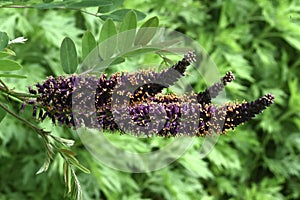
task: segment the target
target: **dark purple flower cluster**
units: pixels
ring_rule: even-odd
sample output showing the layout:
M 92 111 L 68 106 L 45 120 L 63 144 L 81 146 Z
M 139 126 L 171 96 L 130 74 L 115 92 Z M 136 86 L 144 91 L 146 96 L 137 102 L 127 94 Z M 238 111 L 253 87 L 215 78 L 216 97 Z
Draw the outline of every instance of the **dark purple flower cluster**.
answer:
M 162 89 L 166 88 L 175 83 L 185 73 L 186 67 L 196 60 L 193 52 L 188 52 L 183 59 L 168 69 L 161 72 L 145 71 L 138 73 L 129 74 L 125 73 L 117 73 L 110 76 L 103 75 L 99 77 L 84 75 L 73 75 L 69 77 L 60 76 L 56 78 L 50 77 L 43 83 L 36 84 L 36 89 L 29 88 L 29 92 L 39 96 L 33 101 L 35 118 L 37 114 L 37 108 L 39 108 L 38 118 L 43 121 L 47 116 L 55 123 L 64 124 L 70 127 L 83 127 L 111 130 L 119 130 L 123 132 L 139 135 L 144 134 L 148 136 L 153 135 L 167 136 L 186 135 L 192 135 L 203 136 L 214 133 L 222 134 L 242 123 L 250 120 L 256 115 L 260 113 L 274 102 L 274 96 L 270 94 L 264 96 L 255 101 L 251 102 L 235 103 L 236 104 L 228 103 L 219 107 L 211 103 L 211 99 L 216 97 L 226 84 L 234 80 L 234 76 L 232 72 L 228 72 L 221 80 L 202 92 L 188 96 L 164 95 L 161 94 Z

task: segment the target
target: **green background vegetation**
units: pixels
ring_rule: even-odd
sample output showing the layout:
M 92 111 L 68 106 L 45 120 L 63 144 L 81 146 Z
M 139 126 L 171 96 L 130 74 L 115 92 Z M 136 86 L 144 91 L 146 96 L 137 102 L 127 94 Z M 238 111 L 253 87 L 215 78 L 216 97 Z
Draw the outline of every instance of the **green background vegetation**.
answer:
M 77 153 L 77 159 L 92 172 L 88 174 L 77 171 L 82 188 L 84 200 L 99 199 L 200 199 L 204 200 L 225 199 L 267 200 L 300 199 L 300 95 L 299 91 L 300 63 L 300 0 L 275 1 L 263 0 L 203 0 L 199 1 L 185 0 L 159 0 L 129 1 L 118 4 L 112 9 L 121 8 L 137 9 L 147 17 L 137 23 L 141 24 L 153 16 L 158 16 L 161 25 L 183 33 L 198 41 L 206 50 L 222 74 L 230 70 L 236 74 L 236 80 L 227 86 L 226 93 L 231 102 L 237 99 L 251 101 L 269 92 L 275 95 L 275 103 L 260 116 L 221 137 L 211 153 L 203 159 L 199 159 L 199 150 L 203 138 L 197 138 L 192 147 L 179 159 L 167 167 L 157 171 L 141 174 L 133 174 L 117 171 L 99 163 L 87 152 L 74 131 L 66 128 L 53 126 L 49 120 L 42 123 L 36 122 L 39 126 L 51 131 L 54 135 L 76 140 L 75 144 L 71 149 Z M 75 42 L 79 55 L 81 55 L 81 37 L 86 30 L 90 31 L 98 38 L 104 20 L 100 18 L 73 9 L 51 9 L 43 10 L 32 8 L 15 9 L 11 8 L 0 8 L 0 31 L 7 33 L 10 39 L 21 36 L 30 39 L 24 44 L 12 45 L 11 49 L 16 52 L 15 60 L 23 65 L 23 69 L 17 72 L 21 75 L 26 75 L 28 79 L 17 79 L 3 78 L 10 88 L 25 92 L 28 86 L 43 80 L 50 75 L 56 76 L 64 74 L 60 65 L 60 45 L 66 35 Z M 57 155 L 47 171 L 39 175 L 35 175 L 45 159 L 45 150 L 42 141 L 34 132 L 12 116 L 7 115 L 0 124 L 0 200 L 29 199 L 63 199 L 65 192 L 63 177 L 63 159 Z M 161 148 L 168 139 L 162 138 L 148 139 L 152 142 L 122 135 L 110 136 L 116 145 L 130 144 L 130 148 L 148 152 L 150 148 Z M 21 116 L 34 122 L 31 115 L 32 109 L 28 106 Z M 200 81 L 195 80 L 192 84 L 196 92 L 204 88 Z M 12 102 L 7 104 L 18 114 L 20 104 Z M 140 69 L 130 65 L 127 70 Z M 154 58 L 153 63 L 162 61 L 158 58 Z M 132 64 L 142 62 L 131 60 Z

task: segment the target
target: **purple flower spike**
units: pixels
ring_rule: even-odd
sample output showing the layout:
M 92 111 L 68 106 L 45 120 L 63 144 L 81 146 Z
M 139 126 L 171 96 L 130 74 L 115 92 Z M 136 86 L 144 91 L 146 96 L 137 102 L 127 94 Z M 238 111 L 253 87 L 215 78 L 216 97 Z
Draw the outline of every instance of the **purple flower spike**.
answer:
M 114 131 L 117 130 L 127 133 L 133 133 L 136 135 L 144 134 L 148 136 L 155 135 L 167 137 L 183 135 L 194 136 L 200 136 L 211 135 L 214 133 L 221 134 L 225 133 L 228 129 L 232 129 L 242 123 L 250 120 L 269 106 L 274 103 L 274 95 L 268 94 L 252 102 L 234 103 L 236 104 L 228 103 L 219 107 L 211 103 L 212 98 L 216 97 L 226 84 L 234 80 L 234 76 L 232 72 L 227 72 L 225 76 L 221 78 L 220 82 L 216 83 L 204 91 L 197 94 L 197 99 L 186 96 L 180 97 L 176 95 L 164 95 L 160 94 L 163 89 L 175 83 L 179 78 L 183 76 L 187 66 L 196 61 L 194 52 L 188 52 L 183 59 L 168 69 L 161 72 L 145 71 L 138 73 L 129 74 L 125 73 L 117 73 L 108 77 L 104 74 L 99 77 L 84 75 L 73 75 L 70 77 L 60 76 L 56 78 L 49 77 L 42 83 L 37 83 L 35 89 L 28 87 L 30 93 L 38 96 L 34 99 L 30 100 L 25 103 L 33 105 L 33 116 L 37 117 L 37 110 L 39 107 L 39 113 L 38 117 L 41 121 L 48 117 L 54 124 L 63 125 L 76 128 L 83 126 L 88 128 L 103 129 Z M 193 93 L 191 96 L 195 97 Z
M 135 89 L 132 96 L 132 102 L 135 102 L 147 99 L 147 98 L 152 97 L 159 93 L 164 89 L 172 85 L 177 81 L 183 76 L 186 69 L 190 64 L 196 62 L 196 56 L 194 52 L 190 51 L 184 55 L 184 58 L 168 69 L 161 72 L 162 73 L 150 72 L 143 72 L 139 74 L 134 74 L 127 79 L 133 79 L 134 83 L 130 81 L 131 86 L 128 85 L 128 81 L 125 81 L 124 83 L 125 88 L 133 88 Z
M 198 102 L 201 104 L 207 104 L 211 103 L 211 100 L 217 96 L 224 88 L 227 84 L 228 83 L 232 82 L 235 78 L 233 73 L 230 71 L 228 72 L 227 72 L 225 76 L 221 78 L 220 82 L 215 83 L 215 84 L 208 88 L 204 91 L 199 93 L 197 96 Z
M 225 123 L 223 129 L 223 130 L 228 129 L 232 129 L 242 123 L 250 120 L 255 117 L 255 115 L 262 113 L 267 107 L 274 103 L 274 101 L 275 97 L 271 94 L 267 94 L 262 97 L 258 99 L 255 101 L 249 102 L 245 102 L 241 104 L 238 103 L 233 105 L 234 104 L 228 103 L 226 106 L 226 114 Z

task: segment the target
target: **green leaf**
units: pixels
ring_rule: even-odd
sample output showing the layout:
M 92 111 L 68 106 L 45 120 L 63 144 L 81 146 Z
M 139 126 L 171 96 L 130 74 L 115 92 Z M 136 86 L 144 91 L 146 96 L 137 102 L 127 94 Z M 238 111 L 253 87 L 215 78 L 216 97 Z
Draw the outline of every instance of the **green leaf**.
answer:
M 111 19 L 107 19 L 109 20 L 106 20 L 102 27 L 100 34 L 99 43 L 100 43 L 110 37 L 116 34 L 117 32 L 116 27 L 114 23 Z
M 66 5 L 67 8 L 78 8 L 95 7 L 108 6 L 112 5 L 111 1 L 97 0 L 81 0 L 83 1 L 76 2 L 76 1 Z
M 52 3 L 46 3 L 36 4 L 30 5 L 34 8 L 41 9 L 49 9 L 58 8 L 62 8 L 66 6 L 66 2 L 50 2 Z
M 132 10 L 126 14 L 126 15 L 120 27 L 120 32 L 123 32 L 118 34 L 118 48 L 121 53 L 128 51 L 132 46 L 133 46 L 136 34 L 137 21 L 137 17 L 134 11 Z
M 80 8 L 93 7 L 108 6 L 112 5 L 112 2 L 110 1 L 98 0 L 81 0 L 83 1 L 75 0 L 70 0 L 66 1 L 58 1 L 49 3 L 49 2 L 34 4 L 31 5 L 32 7 L 40 9 L 45 9 L 62 8 Z
M 120 6 L 123 4 L 124 0 L 111 0 L 110 3 L 111 1 L 111 5 L 107 6 L 102 6 L 104 7 L 99 6 L 100 8 L 98 10 L 99 13 L 105 13 L 115 10 Z
M 154 48 L 150 47 L 148 48 L 149 47 L 145 48 L 136 49 L 126 53 L 127 54 L 122 55 L 125 57 L 131 57 L 141 55 L 148 53 L 153 53 L 153 52 L 161 50 L 161 48 Z
M 68 156 L 76 156 L 76 153 L 72 151 L 67 149 L 59 148 L 58 151 L 64 154 L 68 154 Z
M 112 61 L 110 65 L 115 65 L 119 64 L 123 62 L 125 62 L 125 58 L 121 57 L 120 57 L 116 58 L 116 59 Z
M 85 173 L 90 173 L 90 172 L 87 168 L 80 164 L 78 160 L 72 155 L 68 154 L 65 154 L 68 158 L 71 164 L 78 168 L 80 170 Z
M 130 10 L 125 16 L 120 27 L 120 32 L 122 32 L 128 30 L 135 29 L 137 26 L 137 16 L 134 10 Z
M 5 51 L 0 51 L 0 58 L 3 58 L 11 56 L 11 54 L 9 52 Z
M 0 109 L 0 124 L 1 122 L 5 117 L 7 112 L 1 108 Z
M 111 57 L 114 53 L 116 49 L 117 42 L 116 37 L 111 37 L 115 35 L 116 35 L 117 32 L 116 27 L 114 23 L 111 19 L 108 19 L 103 25 L 100 33 L 99 44 L 100 42 L 99 49 L 100 55 L 103 59 L 107 59 Z M 108 39 L 109 38 L 111 39 Z
M 158 27 L 159 23 L 159 19 L 155 16 L 146 21 L 141 27 L 138 32 L 135 41 L 135 45 L 145 45 L 149 43 L 156 33 L 157 29 L 157 28 L 154 27 Z
M 176 44 L 180 44 L 182 41 L 179 39 L 171 39 L 173 40 L 159 41 L 157 42 L 159 43 L 152 43 L 151 46 L 160 47 L 161 49 L 165 49 L 167 47 L 172 48 L 173 45 L 174 47 L 173 46 L 174 50 L 176 48 L 175 46 Z M 188 48 L 182 48 L 186 50 Z
M 67 162 L 65 161 L 63 164 L 63 169 L 64 181 L 66 186 L 67 192 L 67 194 L 70 194 L 72 190 L 72 177 L 71 170 Z
M 53 138 L 58 142 L 66 146 L 70 147 L 74 145 L 75 141 L 73 140 L 62 138 L 61 137 L 52 135 L 52 139 Z
M 13 71 L 22 69 L 22 66 L 18 63 L 12 60 L 5 59 L 1 59 L 3 60 L 0 60 L 0 71 Z
M 159 21 L 158 17 L 154 16 L 156 17 L 153 17 L 146 21 L 141 27 L 141 28 L 150 27 L 158 27 L 159 23 Z
M 123 21 L 124 18 L 126 14 L 130 11 L 132 10 L 130 9 L 121 9 L 117 10 L 107 15 L 100 15 L 99 17 L 103 20 L 111 19 L 115 21 Z M 138 21 L 143 19 L 147 16 L 145 14 L 139 11 L 134 9 L 135 12 L 137 16 L 137 19 Z
M 15 74 L 0 74 L 0 77 L 11 78 L 15 78 L 20 79 L 27 78 L 27 76 Z
M 90 31 L 86 31 L 83 36 L 82 39 L 82 58 L 85 59 L 90 52 L 96 47 L 96 41 L 93 35 Z
M 60 55 L 61 63 L 63 69 L 65 73 L 71 74 L 75 72 L 76 70 L 78 65 L 78 61 L 76 49 L 74 42 L 68 37 L 66 37 L 63 41 L 61 45 L 60 51 Z
M 47 157 L 44 163 L 40 169 L 36 172 L 36 175 L 40 174 L 47 171 L 51 162 L 51 158 L 49 157 Z
M 85 167 L 79 163 L 73 163 L 75 167 L 76 167 L 81 171 L 88 174 L 90 173 L 90 170 Z
M 5 49 L 5 51 L 4 51 L 7 55 L 12 56 L 16 56 L 16 53 L 10 49 Z
M 4 50 L 4 48 L 6 48 L 8 44 L 9 40 L 9 38 L 6 32 L 0 32 L 0 51 Z
M 122 57 L 112 57 L 114 58 L 110 58 L 103 60 L 100 62 L 94 65 L 95 73 L 97 70 L 98 69 L 103 69 L 107 67 L 108 66 L 115 65 L 123 62 L 126 60 Z M 99 72 L 101 72 L 100 70 Z
M 300 51 L 300 36 L 297 37 L 299 38 L 296 38 L 292 36 L 286 35 L 286 36 L 284 35 L 285 40 L 292 46 L 299 51 Z

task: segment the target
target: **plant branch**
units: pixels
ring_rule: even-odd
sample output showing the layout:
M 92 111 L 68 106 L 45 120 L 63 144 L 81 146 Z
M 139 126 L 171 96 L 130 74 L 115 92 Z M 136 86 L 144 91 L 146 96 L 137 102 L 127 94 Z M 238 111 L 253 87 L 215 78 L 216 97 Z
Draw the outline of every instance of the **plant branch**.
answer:
M 19 120 L 26 124 L 30 127 L 40 135 L 43 137 L 46 135 L 48 135 L 51 133 L 48 131 L 46 131 L 39 127 L 38 127 L 32 123 L 16 114 L 1 103 L 0 102 L 0 107 L 13 116 Z
M 97 17 L 99 16 L 98 13 L 92 13 L 85 10 L 80 9 L 76 8 L 71 8 L 60 6 L 56 6 L 58 7 L 54 7 L 51 9 L 55 9 L 68 10 L 66 9 L 78 11 L 83 13 Z M 22 8 L 20 9 L 29 8 L 36 8 L 35 6 L 27 5 L 0 5 L 0 8 L 15 8 L 19 9 Z
M 14 91 L 9 89 L 4 83 L 1 79 L 0 82 L 3 86 L 0 86 L 0 91 L 6 95 L 10 96 L 12 98 L 13 96 L 13 99 L 17 101 L 22 103 L 23 102 L 27 100 L 29 99 L 27 98 L 35 98 L 36 96 L 37 95 L 27 94 L 29 93 L 24 93 L 14 92 Z

